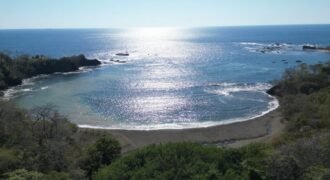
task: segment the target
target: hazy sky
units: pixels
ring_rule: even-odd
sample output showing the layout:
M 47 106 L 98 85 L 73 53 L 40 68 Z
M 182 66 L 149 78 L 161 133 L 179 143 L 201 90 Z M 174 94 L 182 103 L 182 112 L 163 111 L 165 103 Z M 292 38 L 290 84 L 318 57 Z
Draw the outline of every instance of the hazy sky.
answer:
M 0 28 L 4 29 L 9 28 L 114 28 L 137 27 L 190 27 L 213 26 L 250 25 L 303 24 L 330 24 L 330 0 L 0 0 Z

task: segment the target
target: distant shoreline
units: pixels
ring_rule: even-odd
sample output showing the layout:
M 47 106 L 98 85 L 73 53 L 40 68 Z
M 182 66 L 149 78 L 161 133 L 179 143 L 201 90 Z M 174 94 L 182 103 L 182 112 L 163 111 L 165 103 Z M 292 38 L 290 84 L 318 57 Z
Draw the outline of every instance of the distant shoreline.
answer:
M 96 59 L 88 59 L 83 55 L 79 55 L 68 57 L 64 57 L 57 59 L 51 58 L 41 55 L 30 56 L 24 55 L 14 58 L 13 58 L 6 54 L 0 52 L 0 72 L 4 72 L 0 78 L 0 97 L 4 95 L 4 91 L 16 86 L 22 85 L 23 80 L 35 77 L 41 75 L 48 75 L 56 73 L 65 73 L 77 71 L 82 67 L 95 66 L 101 65 L 101 62 Z

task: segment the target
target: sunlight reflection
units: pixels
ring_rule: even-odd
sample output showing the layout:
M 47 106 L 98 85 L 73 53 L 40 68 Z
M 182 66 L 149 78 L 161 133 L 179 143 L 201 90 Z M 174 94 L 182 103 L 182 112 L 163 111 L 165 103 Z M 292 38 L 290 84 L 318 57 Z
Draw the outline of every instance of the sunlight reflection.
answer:
M 157 114 L 158 117 L 161 114 L 173 113 L 173 111 L 178 110 L 186 106 L 189 100 L 187 97 L 183 97 L 175 93 L 174 92 L 180 89 L 186 88 L 192 85 L 191 77 L 194 75 L 194 69 L 186 64 L 190 62 L 193 54 L 191 44 L 188 42 L 176 42 L 176 39 L 180 39 L 184 35 L 179 29 L 171 28 L 141 28 L 139 29 L 133 29 L 125 33 L 132 38 L 131 44 L 136 51 L 145 55 L 149 55 L 147 59 L 143 59 L 144 64 L 139 64 L 141 69 L 138 75 L 139 82 L 132 81 L 129 88 L 136 88 L 140 92 L 151 92 L 147 96 L 131 99 L 130 108 L 134 111 L 141 113 L 145 113 L 145 115 L 152 114 Z M 155 91 L 159 92 L 157 96 L 153 95 Z
M 173 110 L 178 109 L 186 104 L 184 99 L 178 97 L 172 96 L 149 96 L 151 97 L 137 98 L 133 101 L 134 110 L 135 109 L 140 112 L 145 113 L 155 113 L 160 112 L 164 113 L 164 112 Z
M 157 40 L 172 39 L 179 38 L 180 36 L 178 29 L 174 28 L 137 28 L 139 29 L 134 29 L 130 31 L 129 32 L 130 35 L 134 37 L 139 39 L 143 39 L 144 41 L 153 40 Z

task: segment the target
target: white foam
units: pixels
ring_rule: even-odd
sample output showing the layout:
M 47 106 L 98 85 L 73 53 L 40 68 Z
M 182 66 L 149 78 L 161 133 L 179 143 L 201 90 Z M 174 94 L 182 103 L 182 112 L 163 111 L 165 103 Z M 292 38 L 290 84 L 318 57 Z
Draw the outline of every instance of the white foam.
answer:
M 237 44 L 250 52 L 257 53 L 263 52 L 265 53 L 276 54 L 280 54 L 284 52 L 292 52 L 302 51 L 302 45 L 298 44 L 284 43 L 266 43 L 248 42 L 238 42 L 240 43 L 235 43 Z M 266 49 L 269 48 L 271 49 Z
M 255 46 L 263 46 L 264 44 L 263 43 L 249 42 L 241 42 L 237 44 L 244 45 L 249 45 L 252 46 L 250 45 Z
M 21 89 L 22 92 L 28 92 L 33 90 L 30 88 L 24 88 L 26 89 Z
M 10 88 L 8 89 L 4 91 L 3 90 L 4 96 L 1 98 L 5 100 L 10 100 L 14 95 L 17 91 L 16 91 L 12 88 Z
M 45 90 L 49 88 L 48 86 L 43 86 L 45 87 L 41 87 L 41 90 Z
M 10 88 L 4 91 L 4 96 L 1 98 L 4 100 L 9 100 L 15 97 L 16 97 L 17 94 L 21 92 L 29 92 L 33 91 L 32 88 L 22 88 L 22 85 L 19 86 Z
M 33 86 L 35 84 L 35 80 L 42 78 L 48 77 L 48 75 L 39 75 L 31 78 L 28 78 L 23 80 L 21 85 L 11 87 L 4 91 L 3 90 L 4 96 L 1 98 L 4 100 L 9 100 L 15 97 L 16 97 L 17 94 L 21 92 L 29 92 L 34 90 L 31 88 L 27 88 L 25 87 Z
M 271 88 L 271 85 L 267 83 L 257 83 L 253 85 L 254 84 L 244 84 L 226 83 L 220 83 L 218 84 L 211 84 L 211 86 L 217 86 L 218 88 L 219 89 L 211 90 L 204 90 L 207 92 L 225 96 L 229 96 L 233 93 L 238 92 L 246 92 L 250 91 L 263 92 L 268 89 Z

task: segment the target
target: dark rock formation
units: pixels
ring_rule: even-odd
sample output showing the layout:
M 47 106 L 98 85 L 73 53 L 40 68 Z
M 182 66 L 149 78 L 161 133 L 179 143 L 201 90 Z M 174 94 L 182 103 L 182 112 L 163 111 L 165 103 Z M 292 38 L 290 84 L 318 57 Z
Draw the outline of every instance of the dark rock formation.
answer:
M 285 95 L 286 94 L 297 94 L 299 93 L 308 95 L 309 94 L 319 91 L 322 87 L 316 83 L 306 82 L 302 82 L 304 83 L 297 84 L 293 84 L 289 83 L 285 84 L 280 83 L 267 90 L 266 93 L 273 96 L 281 97 Z
M 304 45 L 303 48 L 303 50 L 316 50 L 317 49 L 316 46 L 314 46 Z
M 313 50 L 319 50 L 330 51 L 330 46 L 325 47 L 321 47 L 306 45 L 304 45 L 303 48 L 304 51 Z
M 281 96 L 281 85 L 278 84 L 278 85 L 273 86 L 273 87 L 266 91 L 266 93 L 272 96 Z

